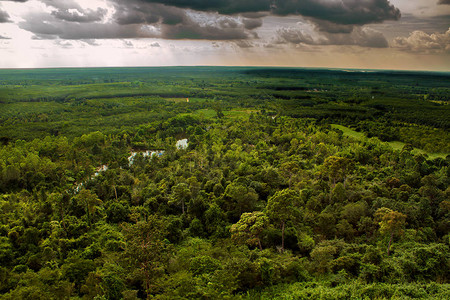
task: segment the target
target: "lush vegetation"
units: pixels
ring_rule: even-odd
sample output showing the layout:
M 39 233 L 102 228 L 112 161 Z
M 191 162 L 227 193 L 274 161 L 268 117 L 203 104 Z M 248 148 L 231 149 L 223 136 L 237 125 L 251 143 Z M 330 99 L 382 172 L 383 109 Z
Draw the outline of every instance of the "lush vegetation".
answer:
M 0 70 L 0 264 L 0 299 L 324 299 L 450 299 L 450 198 L 449 75 L 440 73 L 362 72 L 316 70 L 207 67 L 203 68 L 69 69 L 47 70 Z M 186 138 L 189 142 L 188 148 L 176 147 L 177 140 Z M 152 156 L 147 151 L 164 151 Z

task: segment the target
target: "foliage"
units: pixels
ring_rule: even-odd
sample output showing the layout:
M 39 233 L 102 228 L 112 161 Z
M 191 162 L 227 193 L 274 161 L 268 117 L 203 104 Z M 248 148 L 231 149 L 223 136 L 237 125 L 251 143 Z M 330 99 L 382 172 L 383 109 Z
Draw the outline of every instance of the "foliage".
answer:
M 269 221 L 263 212 L 254 212 L 250 213 L 243 213 L 239 221 L 230 228 L 231 236 L 232 240 L 239 243 L 243 243 L 247 244 L 251 246 L 258 246 L 262 251 L 261 240 L 261 235 L 264 230 L 268 225 Z
M 152 68 L 40 70 L 0 70 L 3 79 L 0 88 L 0 299 L 246 299 L 449 299 L 450 162 L 446 156 L 448 145 L 448 76 L 444 74 L 381 72 L 366 73 L 316 70 L 205 67 L 201 68 Z M 188 138 L 188 149 L 177 149 L 176 141 Z M 423 151 L 442 152 L 431 155 Z

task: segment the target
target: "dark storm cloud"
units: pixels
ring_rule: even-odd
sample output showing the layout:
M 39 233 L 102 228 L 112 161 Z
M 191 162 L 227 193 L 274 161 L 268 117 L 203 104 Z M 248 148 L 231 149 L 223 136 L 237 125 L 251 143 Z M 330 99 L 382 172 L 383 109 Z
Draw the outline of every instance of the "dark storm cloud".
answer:
M 141 0 L 142 2 L 153 3 L 160 3 L 169 6 L 183 8 L 187 8 L 199 11 L 214 11 L 223 14 L 235 14 L 265 12 L 270 12 L 276 15 L 300 15 L 339 24 L 350 25 L 362 25 L 372 23 L 379 23 L 388 20 L 398 20 L 400 17 L 400 11 L 396 8 L 387 0 Z
M 312 22 L 314 22 L 320 32 L 321 31 L 331 33 L 350 33 L 354 30 L 354 25 L 337 24 L 326 20 L 321 20 L 313 19 Z
M 158 26 L 160 29 L 160 38 L 169 39 L 198 39 L 221 40 L 227 40 L 246 39 L 256 36 L 249 31 L 262 26 L 262 20 L 258 19 L 250 19 L 244 18 L 241 20 L 235 17 L 226 16 L 215 13 L 204 14 L 200 16 L 195 16 L 182 7 L 169 6 L 160 4 L 140 1 L 116 1 L 116 12 L 113 17 L 116 22 L 121 25 L 134 24 L 145 24 Z
M 9 15 L 9 14 L 4 11 L 3 12 L 0 8 L 0 23 L 3 23 L 10 22 Z
M 251 19 L 257 19 L 265 17 L 271 14 L 268 13 L 270 12 L 249 12 L 247 13 L 241 13 L 240 16 Z
M 401 13 L 387 0 L 108 0 L 113 6 L 112 19 L 105 19 L 109 11 L 100 8 L 96 10 L 84 9 L 74 0 L 40 0 L 52 10 L 51 14 L 46 16 L 40 15 L 40 20 L 32 16 L 26 16 L 20 27 L 35 34 L 36 38 L 87 39 L 141 38 L 152 37 L 168 39 L 246 40 L 257 38 L 256 29 L 263 25 L 263 17 L 271 14 L 280 16 L 293 15 L 302 16 L 315 24 L 316 29 L 329 44 L 338 38 L 346 39 L 349 35 L 353 36 L 347 43 L 352 44 L 365 45 L 365 40 L 375 40 L 374 33 L 359 29 L 363 25 L 371 23 L 380 23 L 386 20 L 397 20 Z M 378 41 L 366 45 L 383 45 L 383 39 L 378 36 Z
M 313 36 L 297 28 L 285 28 L 278 30 L 278 38 L 275 43 L 303 44 L 310 45 L 350 45 L 374 48 L 384 48 L 388 47 L 388 42 L 382 33 L 368 28 L 355 27 L 351 33 L 345 33 L 333 34 L 325 32 L 317 36 Z
M 439 0 L 438 4 L 450 5 L 450 0 Z
M 151 5 L 137 1 L 129 1 L 125 2 L 121 1 L 116 3 L 116 11 L 113 17 L 117 23 L 122 25 L 133 24 L 153 24 L 160 23 L 174 25 L 182 23 L 183 21 L 187 19 L 186 12 L 182 9 L 156 4 Z
M 153 3 L 158 3 L 170 6 L 201 11 L 217 12 L 221 14 L 236 14 L 254 12 L 259 12 L 270 11 L 271 7 L 272 0 L 141 0 L 142 2 Z
M 287 15 L 298 14 L 307 17 L 311 17 L 320 20 L 325 20 L 333 23 L 347 25 L 361 25 L 373 23 L 380 23 L 386 20 L 398 20 L 401 16 L 399 9 L 395 8 L 388 0 L 333 0 L 329 1 L 321 0 L 281 0 L 275 2 L 274 14 Z
M 243 18 L 240 22 L 235 18 L 222 15 L 216 13 L 205 16 L 208 22 L 202 22 L 193 18 L 185 9 L 178 7 L 164 5 L 156 3 L 144 3 L 141 1 L 116 1 L 116 11 L 114 18 L 118 24 L 124 25 L 127 24 L 159 24 L 165 25 L 174 26 L 174 28 L 164 28 L 164 30 L 169 32 L 176 31 L 180 31 L 180 27 L 187 26 L 186 31 L 193 31 L 193 27 L 204 27 L 204 29 L 196 28 L 195 32 L 200 33 L 200 31 L 207 33 L 214 29 L 219 30 L 224 29 L 224 37 L 218 39 L 229 39 L 225 36 L 230 36 L 230 27 L 241 31 L 236 38 L 241 38 L 246 34 L 244 29 L 252 30 L 262 26 L 262 20 L 258 18 Z M 210 34 L 205 35 L 210 37 Z
M 166 25 L 161 27 L 161 38 L 170 39 L 198 39 L 221 40 L 228 40 L 245 39 L 249 38 L 249 34 L 245 32 L 244 27 L 233 20 L 219 19 L 218 21 L 212 24 L 200 24 L 192 20 L 176 25 Z
M 70 22 L 86 23 L 93 22 L 102 21 L 107 11 L 106 9 L 99 8 L 95 11 L 90 9 L 82 11 L 78 10 L 74 11 L 70 11 L 67 9 L 59 9 L 50 13 L 58 19 Z
M 168 38 L 194 38 L 192 37 L 211 39 L 240 39 L 253 37 L 246 30 L 250 31 L 262 26 L 262 18 L 270 14 L 279 16 L 296 15 L 302 16 L 315 23 L 319 31 L 338 34 L 345 33 L 349 34 L 354 31 L 355 27 L 373 23 L 381 23 L 387 20 L 398 20 L 401 12 L 387 0 L 134 0 L 130 1 L 120 0 L 113 0 L 116 4 L 116 12 L 115 19 L 120 24 L 151 24 L 160 22 L 164 24 L 177 25 L 171 28 L 163 28 L 163 32 L 167 33 Z M 224 36 L 221 38 L 216 31 L 223 26 L 212 26 L 216 28 L 197 28 L 193 31 L 192 23 L 186 16 L 186 9 L 199 12 L 213 12 L 217 15 L 239 15 L 242 19 L 243 29 L 239 32 L 227 29 L 223 31 Z

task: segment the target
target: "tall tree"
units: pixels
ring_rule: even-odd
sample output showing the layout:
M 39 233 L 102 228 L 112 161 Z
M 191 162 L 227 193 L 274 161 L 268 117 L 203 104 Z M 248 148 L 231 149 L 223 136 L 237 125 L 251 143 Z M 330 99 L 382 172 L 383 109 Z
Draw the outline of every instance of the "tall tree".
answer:
M 403 235 L 403 229 L 406 223 L 406 218 L 407 216 L 399 212 L 390 209 L 384 207 L 377 210 L 375 214 L 375 218 L 379 223 L 380 227 L 379 230 L 382 235 L 389 234 L 389 239 L 387 251 L 387 254 L 389 257 L 391 244 L 393 239 L 395 235 Z
M 80 201 L 84 205 L 89 226 L 91 225 L 92 220 L 92 216 L 95 212 L 103 203 L 98 197 L 95 193 L 90 190 L 84 189 L 82 189 L 76 196 L 77 201 Z
M 322 174 L 329 178 L 330 181 L 332 181 L 332 187 L 334 187 L 337 181 L 344 180 L 344 186 L 345 184 L 345 180 L 348 175 L 351 171 L 353 167 L 353 163 L 350 159 L 343 157 L 331 156 L 326 158 L 322 167 Z
M 147 294 L 147 299 L 151 298 L 150 297 L 152 282 L 156 277 L 159 274 L 163 272 L 168 256 L 168 248 L 169 246 L 164 240 L 166 233 L 164 222 L 155 215 L 152 215 L 148 217 L 146 221 L 139 221 L 134 224 L 125 224 L 123 227 L 123 233 L 125 238 L 126 244 L 124 255 L 130 262 L 130 267 L 137 268 L 139 272 L 141 272 L 144 278 L 145 291 Z
M 299 194 L 293 190 L 289 189 L 285 189 L 275 193 L 275 194 L 268 199 L 268 203 L 266 208 L 267 214 L 272 221 L 279 222 L 282 232 L 282 243 L 281 248 L 284 252 L 284 240 L 285 226 L 287 221 L 292 220 L 298 219 L 300 214 L 299 206 L 300 198 Z
M 177 203 L 181 204 L 182 212 L 183 216 L 185 213 L 185 205 L 191 196 L 191 192 L 189 188 L 189 185 L 185 183 L 180 183 L 172 187 L 172 194 L 171 198 L 170 203 Z
M 238 243 L 243 243 L 247 244 L 251 246 L 258 246 L 262 251 L 261 239 L 261 235 L 263 231 L 267 226 L 269 222 L 268 217 L 262 212 L 255 211 L 257 212 L 243 213 L 239 221 L 231 227 L 230 231 L 232 235 L 233 240 Z
M 258 195 L 253 188 L 250 188 L 238 182 L 233 182 L 226 187 L 224 195 L 225 205 L 231 216 L 233 216 L 233 219 L 237 219 L 243 212 L 247 212 L 255 210 L 255 206 L 258 199 Z

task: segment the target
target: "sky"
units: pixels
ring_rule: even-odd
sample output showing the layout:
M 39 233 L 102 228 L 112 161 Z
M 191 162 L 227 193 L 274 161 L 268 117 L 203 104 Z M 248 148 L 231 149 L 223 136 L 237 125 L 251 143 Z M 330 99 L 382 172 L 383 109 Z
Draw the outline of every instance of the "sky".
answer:
M 0 68 L 91 67 L 124 66 L 172 66 L 195 65 L 316 67 L 333 68 L 383 69 L 450 71 L 450 0 L 0 0 Z

